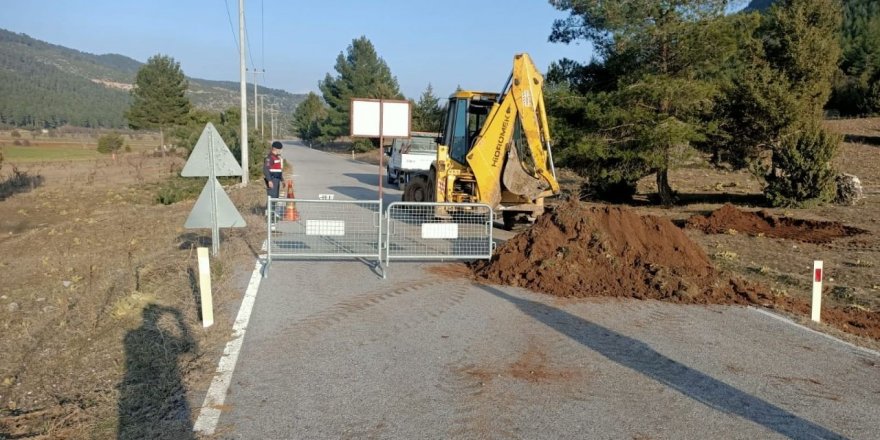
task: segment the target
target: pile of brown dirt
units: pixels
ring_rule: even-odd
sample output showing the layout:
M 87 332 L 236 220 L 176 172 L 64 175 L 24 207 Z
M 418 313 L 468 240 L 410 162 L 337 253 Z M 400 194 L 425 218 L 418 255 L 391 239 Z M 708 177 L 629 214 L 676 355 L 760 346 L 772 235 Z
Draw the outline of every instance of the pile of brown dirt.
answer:
M 730 277 L 716 270 L 703 250 L 668 219 L 649 215 L 642 216 L 630 209 L 618 207 L 586 207 L 572 201 L 541 217 L 533 227 L 499 246 L 491 260 L 475 263 L 472 268 L 476 277 L 485 282 L 528 288 L 543 293 L 565 297 L 583 297 L 604 296 L 652 299 L 694 304 L 726 304 L 755 305 L 783 310 L 802 315 L 809 315 L 809 303 L 803 299 L 776 296 L 760 286 Z M 880 313 L 862 310 L 827 307 L 823 311 L 823 321 L 856 335 L 880 339 Z
M 709 234 L 727 233 L 731 230 L 752 235 L 764 235 L 769 237 L 789 239 L 810 243 L 820 244 L 829 242 L 837 238 L 846 237 L 867 232 L 861 229 L 844 225 L 837 222 L 828 222 L 776 217 L 765 211 L 754 212 L 742 211 L 730 204 L 726 204 L 707 216 L 699 215 L 692 216 L 687 223 L 688 228 L 697 229 Z
M 725 296 L 725 283 L 719 281 L 718 274 L 704 251 L 667 219 L 654 216 L 642 216 L 630 209 L 617 207 L 585 207 L 569 203 L 551 213 L 541 217 L 532 228 L 516 236 L 498 248 L 492 260 L 476 264 L 475 269 L 477 276 L 491 282 L 529 288 L 554 295 L 570 297 L 605 296 L 622 296 L 639 298 L 670 299 L 696 303 L 711 302 L 718 295 Z

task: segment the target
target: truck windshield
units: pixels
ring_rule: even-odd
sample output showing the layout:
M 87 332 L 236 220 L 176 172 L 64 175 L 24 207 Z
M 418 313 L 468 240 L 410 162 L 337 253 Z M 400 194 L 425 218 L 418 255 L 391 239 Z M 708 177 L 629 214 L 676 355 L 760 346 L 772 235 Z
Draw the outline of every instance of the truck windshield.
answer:
M 418 153 L 419 152 L 436 152 L 437 148 L 436 143 L 433 139 L 427 138 L 413 138 L 410 145 L 409 144 L 408 152 Z

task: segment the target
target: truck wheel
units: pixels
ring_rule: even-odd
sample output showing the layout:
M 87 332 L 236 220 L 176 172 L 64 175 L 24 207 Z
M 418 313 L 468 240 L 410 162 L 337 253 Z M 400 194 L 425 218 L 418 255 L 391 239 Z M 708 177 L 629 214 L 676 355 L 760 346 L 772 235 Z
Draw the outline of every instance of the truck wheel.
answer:
M 390 167 L 386 167 L 387 175 L 387 183 L 389 184 L 393 184 L 397 183 L 397 177 L 392 175 L 392 173 Z
M 420 176 L 412 179 L 407 185 L 403 197 L 405 201 L 416 202 L 428 202 L 433 201 L 428 198 L 430 189 L 427 181 L 424 177 Z

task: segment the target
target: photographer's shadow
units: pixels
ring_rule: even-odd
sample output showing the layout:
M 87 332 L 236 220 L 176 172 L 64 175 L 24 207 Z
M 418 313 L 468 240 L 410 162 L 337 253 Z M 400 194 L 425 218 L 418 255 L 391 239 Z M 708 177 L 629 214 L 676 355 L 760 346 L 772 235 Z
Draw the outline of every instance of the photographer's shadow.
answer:
M 190 410 L 179 365 L 182 355 L 197 352 L 197 343 L 193 338 L 181 312 L 174 308 L 154 304 L 150 304 L 143 311 L 143 322 L 141 326 L 128 332 L 124 340 L 126 359 L 124 380 L 119 385 L 119 394 L 117 439 L 169 438 L 182 439 L 194 439 Z

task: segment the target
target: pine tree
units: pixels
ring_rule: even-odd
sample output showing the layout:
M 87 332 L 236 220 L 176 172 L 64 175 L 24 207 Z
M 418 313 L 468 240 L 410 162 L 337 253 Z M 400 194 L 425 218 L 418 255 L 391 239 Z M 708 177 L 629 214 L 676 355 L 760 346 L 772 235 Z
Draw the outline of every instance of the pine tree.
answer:
M 338 76 L 334 77 L 327 73 L 324 80 L 319 82 L 319 87 L 328 106 L 328 116 L 321 126 L 322 135 L 332 138 L 349 135 L 350 114 L 350 102 L 351 98 L 402 99 L 397 80 L 384 60 L 377 53 L 373 45 L 364 35 L 363 36 L 352 41 L 344 55 L 341 51 L 334 66 Z
M 313 92 L 310 92 L 306 99 L 298 106 L 293 115 L 293 126 L 300 138 L 311 146 L 312 142 L 321 136 L 320 125 L 327 117 L 327 110 L 319 96 Z
M 414 131 L 435 132 L 440 130 L 441 119 L 443 111 L 439 104 L 439 98 L 434 95 L 432 85 L 429 83 L 426 89 L 420 97 L 418 102 L 414 103 L 413 108 L 412 127 Z
M 188 83 L 180 67 L 179 63 L 169 56 L 158 54 L 149 59 L 146 64 L 139 69 L 136 76 L 134 87 L 131 92 L 132 100 L 131 106 L 126 114 L 130 127 L 134 129 L 160 129 L 163 149 L 165 143 L 164 134 L 166 129 L 175 126 L 183 125 L 187 122 L 192 106 L 186 94 Z
M 842 138 L 825 132 L 820 125 L 824 107 L 831 93 L 831 84 L 841 52 L 839 32 L 842 19 L 841 6 L 839 0 L 782 0 L 773 5 L 762 32 L 767 61 L 789 83 L 789 96 L 796 100 L 800 118 L 779 133 L 780 142 L 771 143 L 773 154 L 764 195 L 775 205 L 792 206 L 831 201 L 834 195 L 832 162 Z
M 759 31 L 764 43 L 765 56 L 771 67 L 785 75 L 791 85 L 791 91 L 803 104 L 810 117 L 821 117 L 824 106 L 830 96 L 832 79 L 836 71 L 841 52 L 840 41 L 840 28 L 842 20 L 840 0 L 782 0 L 775 3 L 771 8 L 764 25 Z

